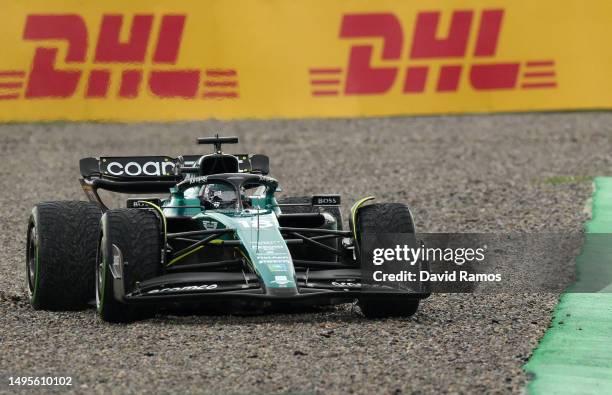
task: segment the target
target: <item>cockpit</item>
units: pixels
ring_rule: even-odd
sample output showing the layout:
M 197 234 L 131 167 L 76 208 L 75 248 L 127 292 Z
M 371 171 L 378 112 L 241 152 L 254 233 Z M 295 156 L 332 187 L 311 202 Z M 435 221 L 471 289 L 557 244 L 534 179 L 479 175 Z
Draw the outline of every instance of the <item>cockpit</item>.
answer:
M 203 207 L 207 209 L 222 210 L 239 210 L 241 205 L 243 209 L 252 208 L 257 200 L 265 197 L 267 188 L 266 185 L 254 182 L 248 182 L 240 185 L 237 190 L 234 185 L 224 182 L 212 182 L 201 186 L 198 196 Z

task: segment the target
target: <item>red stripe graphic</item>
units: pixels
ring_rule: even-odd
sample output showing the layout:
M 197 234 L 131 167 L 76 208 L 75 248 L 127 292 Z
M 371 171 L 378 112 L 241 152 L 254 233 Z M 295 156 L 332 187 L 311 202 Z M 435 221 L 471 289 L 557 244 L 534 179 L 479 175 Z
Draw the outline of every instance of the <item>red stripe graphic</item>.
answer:
M 529 67 L 533 67 L 550 66 L 554 66 L 555 62 L 552 60 L 545 60 L 541 61 L 530 61 L 526 62 L 526 66 Z
M 524 75 L 524 77 L 553 77 L 557 74 L 553 71 L 549 72 L 526 72 Z
M 19 88 L 23 86 L 23 83 L 21 82 L 10 82 L 8 83 L 0 83 L 0 88 Z
M 236 70 L 229 69 L 225 70 L 217 69 L 209 69 L 211 70 L 206 70 L 206 75 L 210 77 L 223 77 L 236 76 L 237 74 Z
M 16 99 L 20 96 L 17 94 L 7 94 L 5 95 L 0 95 L 0 100 L 5 100 Z
M 343 69 L 339 68 L 314 68 L 309 70 L 311 74 L 330 74 L 341 73 Z
M 557 86 L 558 85 L 554 82 L 550 82 L 552 83 L 525 83 L 520 86 L 524 89 L 529 89 L 548 88 L 553 88 Z
M 17 71 L 12 70 L 8 71 L 0 71 L 0 77 L 23 77 L 25 76 L 25 72 L 23 71 Z
M 236 81 L 204 81 L 204 86 L 209 87 L 236 87 L 238 86 L 238 82 Z
M 205 92 L 203 95 L 204 98 L 236 98 L 238 97 L 238 93 L 234 92 Z
M 330 85 L 339 84 L 341 80 L 337 79 L 332 79 L 334 80 L 311 80 L 311 84 L 316 85 Z
M 339 92 L 334 90 L 316 90 L 311 93 L 315 96 L 333 96 L 338 95 Z

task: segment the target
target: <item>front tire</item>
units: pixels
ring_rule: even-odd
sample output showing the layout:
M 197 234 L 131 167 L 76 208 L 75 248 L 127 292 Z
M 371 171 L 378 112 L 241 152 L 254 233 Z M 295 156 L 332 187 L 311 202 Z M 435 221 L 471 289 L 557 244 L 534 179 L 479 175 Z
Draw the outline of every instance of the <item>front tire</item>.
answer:
M 85 308 L 94 295 L 94 273 L 101 209 L 95 204 L 79 201 L 40 202 L 32 211 L 28 224 L 26 252 L 26 268 L 27 282 L 31 305 L 36 309 L 55 310 L 72 310 Z
M 358 237 L 358 245 L 362 247 L 364 236 L 369 235 L 391 233 L 416 233 L 411 212 L 406 205 L 398 203 L 382 203 L 369 205 L 360 209 L 357 214 L 356 224 Z M 391 295 L 379 296 L 365 293 L 357 299 L 360 308 L 365 317 L 374 319 L 390 317 L 410 317 L 417 312 L 419 305 L 419 299 L 406 295 Z M 368 256 L 368 252 L 359 248 L 357 253 L 359 261 L 361 255 Z
M 162 238 L 159 219 L 152 211 L 139 209 L 117 209 L 107 211 L 102 218 L 100 244 L 97 261 L 96 280 L 96 304 L 98 313 L 102 320 L 113 323 L 130 322 L 151 315 L 152 310 L 144 308 L 136 308 L 117 300 L 114 284 L 118 281 L 114 276 L 110 267 L 113 263 L 113 245 L 119 251 L 123 258 L 124 265 L 121 279 L 124 293 L 133 292 L 138 283 L 160 275 L 162 270 L 161 261 Z

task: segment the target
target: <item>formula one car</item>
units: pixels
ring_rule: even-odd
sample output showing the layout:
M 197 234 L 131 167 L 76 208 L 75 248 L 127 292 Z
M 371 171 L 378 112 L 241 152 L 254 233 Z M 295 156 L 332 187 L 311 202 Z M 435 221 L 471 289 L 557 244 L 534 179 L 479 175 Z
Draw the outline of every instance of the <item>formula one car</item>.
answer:
M 222 144 L 238 144 L 238 137 L 199 138 L 197 143 L 214 145 L 214 153 L 174 158 L 162 156 L 85 158 L 80 160 L 81 185 L 90 202 L 72 201 L 39 203 L 32 211 L 27 232 L 27 276 L 32 306 L 37 309 L 61 310 L 82 308 L 94 300 L 100 317 L 107 322 L 127 322 L 144 316 L 161 306 L 191 303 L 210 304 L 218 307 L 263 308 L 276 305 L 326 305 L 357 301 L 365 317 L 410 316 L 417 311 L 420 299 L 429 295 L 426 286 L 417 282 L 399 292 L 388 292 L 381 286 L 364 291 L 362 262 L 369 252 L 361 244 L 365 236 L 386 233 L 415 233 L 412 215 L 407 205 L 394 203 L 373 205 L 371 196 L 352 205 L 349 229 L 343 230 L 339 195 L 319 195 L 276 200 L 275 193 L 280 189 L 277 180 L 269 176 L 269 158 L 263 155 L 231 155 L 222 152 Z M 109 209 L 97 194 L 99 189 L 129 194 L 165 194 L 165 197 L 127 198 L 127 208 Z

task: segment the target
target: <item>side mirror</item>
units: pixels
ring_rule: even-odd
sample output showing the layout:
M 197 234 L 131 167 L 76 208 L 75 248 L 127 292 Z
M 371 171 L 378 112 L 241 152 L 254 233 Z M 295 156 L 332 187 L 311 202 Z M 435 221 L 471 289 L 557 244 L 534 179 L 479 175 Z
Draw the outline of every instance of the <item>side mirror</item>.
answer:
M 255 154 L 250 157 L 251 168 L 251 172 L 255 173 L 259 173 L 266 176 L 269 172 L 269 158 L 264 155 Z

